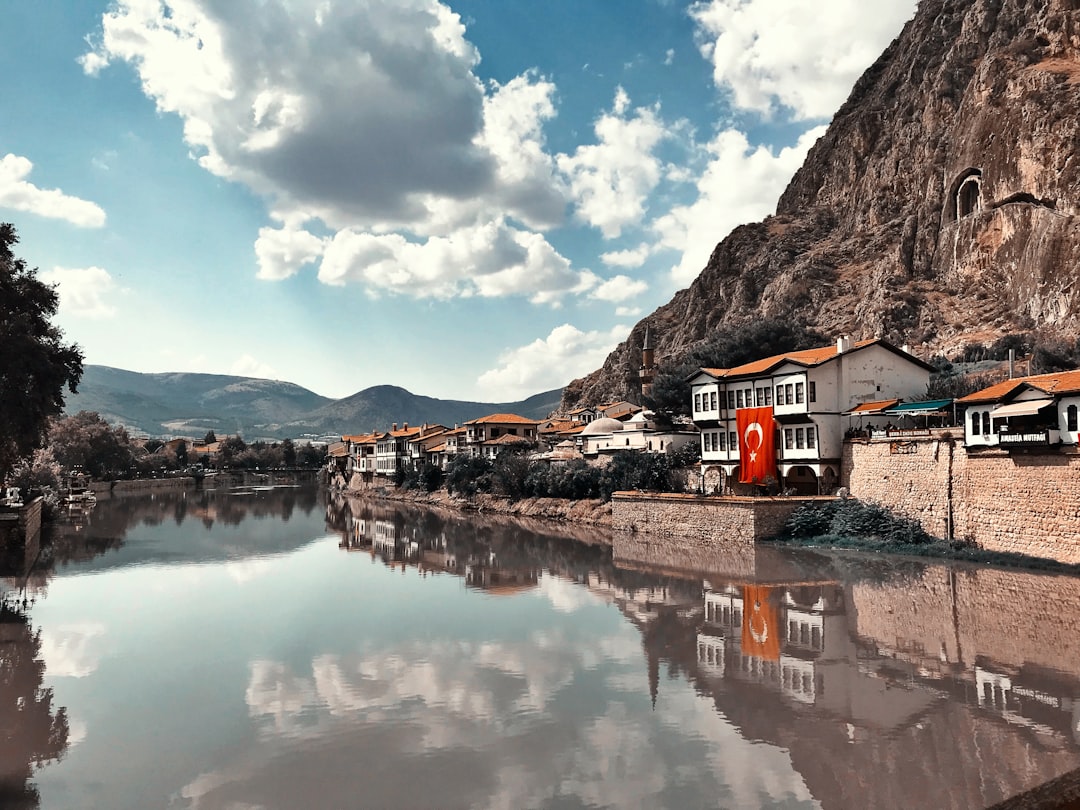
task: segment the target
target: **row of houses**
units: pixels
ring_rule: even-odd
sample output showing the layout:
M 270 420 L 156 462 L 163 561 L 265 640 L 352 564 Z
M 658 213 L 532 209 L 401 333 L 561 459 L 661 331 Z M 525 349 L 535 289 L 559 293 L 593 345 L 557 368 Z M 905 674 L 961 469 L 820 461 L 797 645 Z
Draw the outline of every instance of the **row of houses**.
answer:
M 490 414 L 459 426 L 394 424 L 389 431 L 347 436 L 329 448 L 330 463 L 347 476 L 358 474 L 369 480 L 428 464 L 444 469 L 458 455 L 493 459 L 507 450 L 554 462 L 581 459 L 599 464 L 620 450 L 668 454 L 697 441 L 701 452 L 700 484 L 704 492 L 737 491 L 737 485 L 764 486 L 809 493 L 830 493 L 840 484 L 843 443 L 854 436 L 879 435 L 892 438 L 929 433 L 931 425 L 963 424 L 965 445 L 972 453 L 987 448 L 1026 449 L 1079 442 L 1080 370 L 1010 379 L 957 400 L 923 400 L 934 367 L 902 348 L 878 339 L 854 341 L 842 336 L 833 345 L 778 354 L 731 368 L 701 368 L 690 377 L 691 421 L 673 426 L 659 426 L 652 413 L 628 401 L 610 402 L 569 412 L 564 419 L 534 420 L 514 414 Z
M 931 419 L 942 425 L 964 424 L 964 445 L 969 452 L 1006 449 L 1022 451 L 1078 444 L 1078 409 L 1080 405 L 1080 370 L 1009 379 L 956 400 L 922 400 L 934 368 L 908 351 L 881 340 L 854 341 L 842 336 L 835 345 L 775 355 L 729 369 L 700 368 L 691 378 L 693 423 L 700 434 L 704 491 L 731 490 L 734 484 L 773 485 L 801 492 L 831 492 L 840 482 L 843 441 L 854 437 L 877 435 L 893 439 L 930 434 Z

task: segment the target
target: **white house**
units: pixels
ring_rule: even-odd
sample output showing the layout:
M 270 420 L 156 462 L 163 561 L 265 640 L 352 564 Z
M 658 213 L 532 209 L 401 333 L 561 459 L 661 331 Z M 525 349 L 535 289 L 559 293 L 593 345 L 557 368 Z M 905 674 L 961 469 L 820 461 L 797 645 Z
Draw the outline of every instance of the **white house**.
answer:
M 909 353 L 881 340 L 854 341 L 842 336 L 835 345 L 775 355 L 730 369 L 701 369 L 690 378 L 693 421 L 701 432 L 703 485 L 706 491 L 720 491 L 737 481 L 740 467 L 740 442 L 737 424 L 739 411 L 754 408 L 765 409 L 775 445 L 775 475 L 777 485 L 807 493 L 830 492 L 839 482 L 845 414 L 861 402 L 920 397 L 925 392 L 933 367 Z
M 1078 428 L 1078 410 L 1080 406 L 1080 369 L 1007 380 L 958 399 L 956 405 L 964 407 L 965 445 L 970 449 L 985 447 L 1032 447 L 1062 444 L 1076 445 L 1080 439 Z
M 697 432 L 671 430 L 659 432 L 650 412 L 640 411 L 625 421 L 609 417 L 602 417 L 591 422 L 580 431 L 581 453 L 588 459 L 624 450 L 664 454 L 670 454 L 689 443 L 697 440 Z

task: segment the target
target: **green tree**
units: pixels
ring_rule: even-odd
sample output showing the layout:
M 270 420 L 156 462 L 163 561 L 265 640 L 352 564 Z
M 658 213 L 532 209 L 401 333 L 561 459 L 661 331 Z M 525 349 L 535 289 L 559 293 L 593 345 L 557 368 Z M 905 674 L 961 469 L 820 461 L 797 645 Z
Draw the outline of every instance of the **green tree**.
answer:
M 62 332 L 50 323 L 58 308 L 58 296 L 55 288 L 40 281 L 23 260 L 15 257 L 12 249 L 19 241 L 14 225 L 0 222 L 0 481 L 4 480 L 18 460 L 27 458 L 45 442 L 50 418 L 63 412 L 65 388 L 74 393 L 82 375 L 83 355 L 77 344 L 64 344 Z
M 136 453 L 136 448 L 124 428 L 112 426 L 94 411 L 81 411 L 75 415 L 54 421 L 48 433 L 48 440 L 57 461 L 68 470 L 81 466 L 90 476 L 100 479 L 113 478 L 125 473 L 139 458 L 149 457 L 146 452 Z
M 188 450 L 187 441 L 181 440 L 177 445 L 175 450 L 176 462 L 179 467 L 183 467 L 187 465 L 188 461 Z
M 211 428 L 205 435 L 204 439 L 204 443 L 208 444 L 216 442 L 217 440 L 215 433 Z
M 285 467 L 295 467 L 297 460 L 297 453 L 296 448 L 291 439 L 285 438 L 281 444 L 282 459 Z

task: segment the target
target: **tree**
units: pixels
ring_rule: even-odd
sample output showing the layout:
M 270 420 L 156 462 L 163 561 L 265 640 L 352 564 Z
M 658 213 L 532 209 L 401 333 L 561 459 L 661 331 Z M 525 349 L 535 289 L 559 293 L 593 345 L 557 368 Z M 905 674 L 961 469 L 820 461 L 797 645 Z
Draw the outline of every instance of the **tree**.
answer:
M 81 411 L 75 415 L 54 421 L 48 433 L 49 446 L 53 449 L 56 460 L 67 469 L 82 467 L 92 477 L 100 479 L 114 478 L 126 472 L 136 461 L 136 447 L 123 427 L 113 427 L 95 411 Z M 149 455 L 143 452 L 139 455 Z
M 204 441 L 205 444 L 210 444 L 216 442 L 217 440 L 215 433 L 212 429 L 205 434 Z
M 281 444 L 282 459 L 285 467 L 295 467 L 297 460 L 297 453 L 295 445 L 291 439 L 285 438 Z
M 15 257 L 12 250 L 19 240 L 14 225 L 0 222 L 0 371 L 0 481 L 4 480 L 16 462 L 29 456 L 44 444 L 50 418 L 61 413 L 64 406 L 64 388 L 74 393 L 82 376 L 83 356 L 77 344 L 64 344 L 62 331 L 50 323 L 58 308 L 58 295 L 54 287 L 38 280 L 35 269 L 29 269 L 24 260 Z

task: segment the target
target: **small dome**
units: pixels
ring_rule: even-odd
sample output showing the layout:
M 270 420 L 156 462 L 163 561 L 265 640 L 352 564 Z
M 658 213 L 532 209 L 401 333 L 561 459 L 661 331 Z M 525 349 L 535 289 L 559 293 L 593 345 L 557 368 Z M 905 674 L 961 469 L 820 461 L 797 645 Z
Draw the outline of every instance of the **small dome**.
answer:
M 580 435 L 597 435 L 608 434 L 624 430 L 624 424 L 618 420 L 612 418 L 602 417 L 591 422 L 581 431 Z

